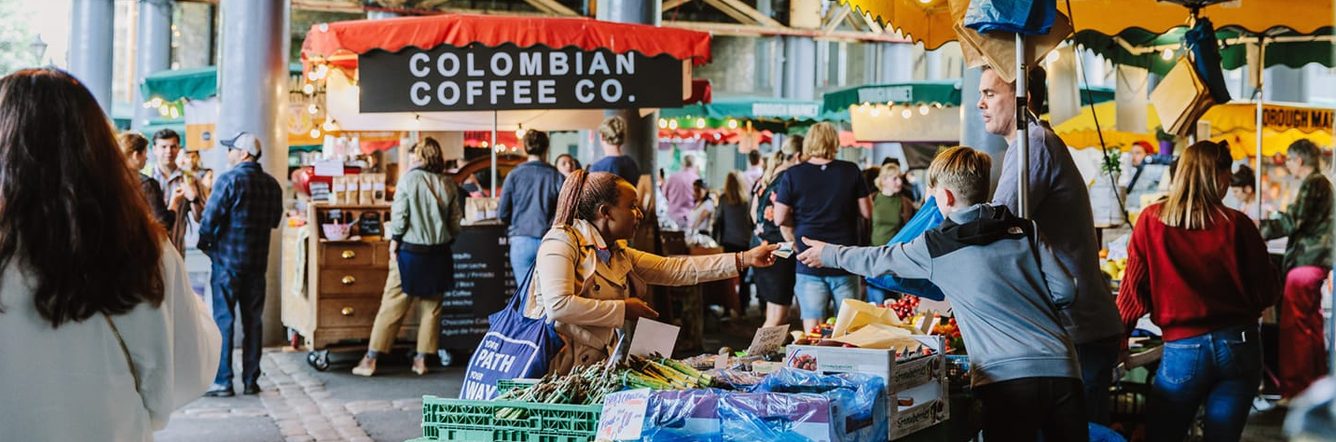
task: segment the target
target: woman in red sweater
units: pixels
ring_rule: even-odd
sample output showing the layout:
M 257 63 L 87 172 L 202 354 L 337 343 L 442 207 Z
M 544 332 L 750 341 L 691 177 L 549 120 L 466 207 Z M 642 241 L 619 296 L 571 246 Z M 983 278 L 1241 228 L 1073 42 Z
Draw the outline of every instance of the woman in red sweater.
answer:
M 1130 334 L 1139 318 L 1149 313 L 1153 322 L 1163 330 L 1164 352 L 1148 407 L 1148 440 L 1182 441 L 1199 409 L 1204 406 L 1205 440 L 1238 441 L 1261 378 L 1261 357 L 1257 324 L 1262 310 L 1276 303 L 1280 294 L 1277 273 L 1268 260 L 1266 246 L 1256 226 L 1244 213 L 1225 207 L 1221 201 L 1229 187 L 1231 156 L 1227 145 L 1199 141 L 1182 154 L 1167 200 L 1147 207 L 1140 216 L 1129 245 L 1127 270 L 1116 302 L 1126 329 Z

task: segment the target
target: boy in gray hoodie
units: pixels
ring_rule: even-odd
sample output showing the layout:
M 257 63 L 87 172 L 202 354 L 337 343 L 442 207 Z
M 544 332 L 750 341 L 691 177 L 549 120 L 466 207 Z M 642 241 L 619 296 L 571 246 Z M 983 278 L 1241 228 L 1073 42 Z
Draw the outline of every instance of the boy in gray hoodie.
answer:
M 887 275 L 930 280 L 942 289 L 953 308 L 971 359 L 973 389 L 984 407 L 983 432 L 988 441 L 1033 441 L 1041 431 L 1047 440 L 1075 441 L 1088 439 L 1082 385 L 1074 347 L 1063 326 L 1060 311 L 1073 304 L 1078 284 L 1036 232 L 1033 222 L 1013 216 L 1006 207 L 986 204 L 991 163 L 987 154 L 965 147 L 953 147 L 937 155 L 926 176 L 941 213 L 947 218 L 941 226 L 906 244 L 876 247 L 841 247 L 803 238 L 808 247 L 798 258 L 810 267 L 836 267 L 867 277 Z

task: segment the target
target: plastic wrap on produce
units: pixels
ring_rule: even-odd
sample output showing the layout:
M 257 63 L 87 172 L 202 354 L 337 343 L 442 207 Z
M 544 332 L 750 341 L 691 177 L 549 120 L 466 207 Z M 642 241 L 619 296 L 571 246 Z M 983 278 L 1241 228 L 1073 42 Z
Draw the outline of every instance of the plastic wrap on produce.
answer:
M 651 394 L 646 413 L 646 418 L 640 441 L 651 442 L 697 441 L 702 442 L 717 442 L 723 440 L 717 409 L 719 396 L 716 390 L 687 390 L 683 391 L 661 391 Z
M 819 394 L 829 399 L 831 408 L 833 440 L 856 442 L 885 441 L 888 434 L 887 406 L 885 393 L 886 381 L 879 376 L 857 373 L 848 373 L 833 375 L 823 375 L 810 371 L 785 368 L 769 375 L 753 391 L 757 393 L 767 392 L 782 393 L 810 393 Z
M 850 440 L 839 438 L 834 429 L 831 400 L 823 395 L 814 394 L 739 393 L 721 396 L 718 405 L 718 412 L 725 441 L 816 442 Z

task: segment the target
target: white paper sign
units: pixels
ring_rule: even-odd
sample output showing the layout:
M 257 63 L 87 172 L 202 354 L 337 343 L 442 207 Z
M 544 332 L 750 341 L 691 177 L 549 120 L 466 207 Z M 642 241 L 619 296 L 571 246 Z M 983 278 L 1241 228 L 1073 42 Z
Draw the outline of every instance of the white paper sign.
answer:
M 644 318 L 640 318 L 637 323 L 632 341 L 629 347 L 629 355 L 645 356 L 656 354 L 666 357 L 671 357 L 681 327 L 679 327 Z
M 602 441 L 640 440 L 642 432 L 650 393 L 650 389 L 638 389 L 615 393 L 606 396 L 597 431 L 596 439 Z
M 780 326 L 765 327 L 758 329 L 747 351 L 749 356 L 757 356 L 762 355 L 776 351 L 784 342 L 788 337 L 789 326 L 785 325 L 778 325 Z
M 336 177 L 344 175 L 344 166 L 341 160 L 320 160 L 315 162 L 314 167 L 316 176 L 323 176 Z

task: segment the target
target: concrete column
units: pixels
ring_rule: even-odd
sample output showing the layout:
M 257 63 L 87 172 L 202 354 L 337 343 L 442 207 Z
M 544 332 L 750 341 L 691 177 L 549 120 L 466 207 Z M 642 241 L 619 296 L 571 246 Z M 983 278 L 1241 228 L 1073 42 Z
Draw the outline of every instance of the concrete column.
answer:
M 914 48 L 913 44 L 899 43 L 881 43 L 882 52 L 881 67 L 881 72 L 878 80 L 883 83 L 903 83 L 913 81 L 914 61 L 913 56 Z
M 941 49 L 937 50 L 933 50 L 925 51 L 926 79 L 934 81 L 939 80 L 944 80 L 945 78 Z
M 73 0 L 71 12 L 71 28 L 69 52 L 69 72 L 81 81 L 92 93 L 110 120 L 112 104 L 112 88 L 114 24 L 114 0 Z
M 134 91 L 135 100 L 133 102 L 135 113 L 131 127 L 138 128 L 146 125 L 157 109 L 147 109 L 139 104 L 151 98 L 142 95 L 140 86 L 146 77 L 156 72 L 169 69 L 170 64 L 172 32 L 171 28 L 173 7 L 171 0 L 139 0 L 139 11 L 137 53 L 137 68 L 135 72 Z
M 221 100 L 217 132 L 220 137 L 229 137 L 239 131 L 251 132 L 262 141 L 262 154 L 260 161 L 265 171 L 277 179 L 284 188 L 285 203 L 291 199 L 291 190 L 287 183 L 287 163 L 288 151 L 286 126 L 279 123 L 285 120 L 288 90 L 288 71 L 290 2 L 265 0 L 221 0 L 221 62 L 219 66 L 219 93 Z M 267 278 L 267 297 L 263 321 L 266 345 L 274 345 L 285 341 L 280 319 L 280 279 L 284 273 L 280 267 L 281 253 L 281 236 L 276 229 L 271 237 Z
M 809 100 L 815 99 L 816 72 L 817 66 L 817 46 L 815 41 L 806 37 L 784 37 L 784 54 L 783 97 L 792 99 Z
M 989 134 L 984 125 L 980 111 L 977 106 L 980 97 L 979 88 L 982 70 L 976 68 L 966 69 L 962 85 L 962 96 L 961 109 L 963 110 L 960 141 L 961 145 L 981 150 L 990 155 L 992 159 L 992 165 L 990 189 L 995 189 L 1000 174 L 1007 145 L 1005 139 L 1001 136 Z
M 608 111 L 608 115 L 621 115 L 627 122 L 627 140 L 623 147 L 623 153 L 631 157 L 639 166 L 643 174 L 649 174 L 652 180 L 656 180 L 655 150 L 657 146 L 657 128 L 658 110 L 642 116 L 639 108 Z M 661 0 L 613 0 L 606 2 L 598 2 L 597 19 L 606 21 L 652 25 L 656 26 L 660 24 L 662 7 Z

